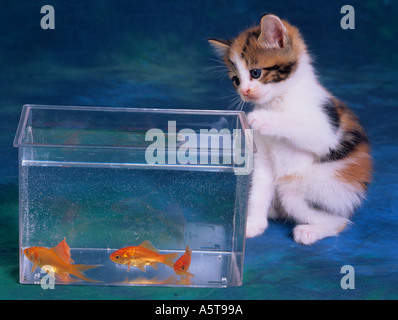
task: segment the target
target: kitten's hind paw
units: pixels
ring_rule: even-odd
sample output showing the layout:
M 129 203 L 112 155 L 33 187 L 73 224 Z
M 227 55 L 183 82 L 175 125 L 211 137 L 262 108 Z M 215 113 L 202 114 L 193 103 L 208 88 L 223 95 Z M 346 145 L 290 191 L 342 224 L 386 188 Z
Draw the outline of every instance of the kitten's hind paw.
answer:
M 330 235 L 326 233 L 323 227 L 319 225 L 313 225 L 307 224 L 309 225 L 299 225 L 297 226 L 293 229 L 294 241 L 300 244 L 306 245 L 310 245 L 321 239 Z

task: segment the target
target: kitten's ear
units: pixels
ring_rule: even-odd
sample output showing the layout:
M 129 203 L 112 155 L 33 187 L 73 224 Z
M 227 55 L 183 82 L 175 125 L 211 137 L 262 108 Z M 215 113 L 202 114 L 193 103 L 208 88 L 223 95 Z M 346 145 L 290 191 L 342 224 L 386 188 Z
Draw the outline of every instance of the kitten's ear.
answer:
M 222 58 L 226 55 L 230 48 L 230 42 L 226 40 L 210 39 L 208 39 L 209 42 L 215 51 L 217 55 L 221 58 Z
M 266 48 L 271 49 L 273 48 L 280 49 L 285 47 L 287 43 L 287 30 L 284 25 L 282 21 L 276 16 L 271 14 L 267 14 L 262 17 L 261 22 L 261 32 L 258 41 Z

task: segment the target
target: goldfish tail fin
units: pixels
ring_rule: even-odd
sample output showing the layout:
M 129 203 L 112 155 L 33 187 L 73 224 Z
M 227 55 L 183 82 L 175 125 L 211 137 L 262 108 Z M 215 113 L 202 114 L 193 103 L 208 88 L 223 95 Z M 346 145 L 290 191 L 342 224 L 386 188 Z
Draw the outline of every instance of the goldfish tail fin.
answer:
M 85 281 L 92 282 L 102 282 L 87 277 L 83 272 L 94 268 L 100 267 L 102 265 L 71 265 L 70 268 L 69 273 Z
M 164 257 L 164 264 L 172 268 L 174 267 L 174 265 L 175 261 L 174 261 L 178 256 L 180 254 L 176 253 L 172 253 L 170 254 L 166 254 Z
M 55 273 L 54 276 L 58 281 L 67 283 L 74 282 L 78 282 L 82 281 L 80 279 L 72 278 L 69 273 L 65 272 L 66 273 Z

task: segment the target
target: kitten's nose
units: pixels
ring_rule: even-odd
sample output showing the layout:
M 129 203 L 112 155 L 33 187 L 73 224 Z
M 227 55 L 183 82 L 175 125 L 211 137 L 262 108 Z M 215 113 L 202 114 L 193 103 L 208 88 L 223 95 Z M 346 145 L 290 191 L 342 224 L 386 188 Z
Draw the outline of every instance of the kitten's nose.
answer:
M 250 96 L 251 90 L 252 89 L 248 88 L 246 89 L 241 89 L 241 93 L 245 96 Z

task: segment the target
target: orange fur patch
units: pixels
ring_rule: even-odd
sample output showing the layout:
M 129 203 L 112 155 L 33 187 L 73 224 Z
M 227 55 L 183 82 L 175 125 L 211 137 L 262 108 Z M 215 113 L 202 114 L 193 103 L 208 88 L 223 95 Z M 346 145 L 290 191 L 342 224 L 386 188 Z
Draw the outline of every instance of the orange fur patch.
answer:
M 364 131 L 357 118 L 350 109 L 346 107 L 344 103 L 335 98 L 332 98 L 333 102 L 336 107 L 337 114 L 339 115 L 341 128 L 345 131 L 358 131 L 364 134 Z
M 352 153 L 345 161 L 343 168 L 336 171 L 336 175 L 338 179 L 356 186 L 361 189 L 366 189 L 367 185 L 370 183 L 372 175 L 372 160 L 369 154 L 370 148 L 368 143 L 361 143 Z
M 286 175 L 279 178 L 277 179 L 278 183 L 286 183 L 295 181 L 302 180 L 302 177 L 298 175 L 294 174 L 290 174 L 292 175 Z
M 338 229 L 336 230 L 338 234 L 339 233 L 342 232 L 347 226 L 347 224 L 344 224 L 342 225 L 336 228 Z
M 370 147 L 368 142 L 363 141 L 363 142 L 356 146 L 355 150 L 344 160 L 344 165 L 342 169 L 337 170 L 336 175 L 340 180 L 354 185 L 360 189 L 365 190 L 370 182 L 372 177 L 372 160 L 370 154 Z M 333 98 L 336 109 L 340 119 L 340 127 L 346 132 L 352 132 L 356 131 L 360 133 L 364 136 L 366 136 L 366 134 L 358 119 L 350 109 L 345 106 L 342 102 L 335 98 Z

